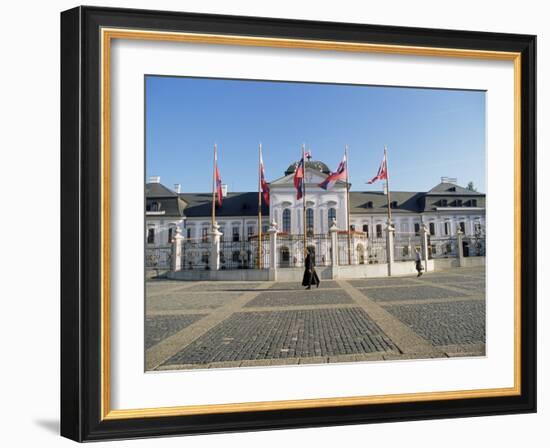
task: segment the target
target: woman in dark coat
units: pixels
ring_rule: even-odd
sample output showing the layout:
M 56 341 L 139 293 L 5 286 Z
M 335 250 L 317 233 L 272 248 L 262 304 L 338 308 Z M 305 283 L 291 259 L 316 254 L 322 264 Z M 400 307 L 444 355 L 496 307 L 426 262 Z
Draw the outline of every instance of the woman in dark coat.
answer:
M 314 284 L 319 288 L 320 281 L 315 269 L 315 264 L 314 259 L 311 255 L 310 251 L 306 249 L 305 269 L 302 284 L 302 286 L 306 286 L 306 289 L 311 289 L 311 285 Z

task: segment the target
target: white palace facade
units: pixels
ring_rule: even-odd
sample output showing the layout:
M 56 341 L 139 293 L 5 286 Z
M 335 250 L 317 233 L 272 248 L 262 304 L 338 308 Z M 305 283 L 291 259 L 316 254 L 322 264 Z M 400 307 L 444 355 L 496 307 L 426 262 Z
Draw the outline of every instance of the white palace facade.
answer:
M 418 235 L 423 226 L 434 239 L 454 237 L 459 230 L 466 237 L 484 237 L 485 221 L 485 194 L 459 186 L 454 179 L 442 178 L 441 182 L 428 191 L 391 191 L 392 222 L 396 236 Z M 184 193 L 177 184 L 173 189 L 164 186 L 156 176 L 146 184 L 146 243 L 148 247 L 169 245 L 176 230 L 187 240 L 206 239 L 211 229 L 211 193 Z M 323 162 L 310 160 L 306 162 L 306 225 L 308 234 L 315 235 L 327 234 L 334 219 L 338 228 L 345 231 L 348 202 L 346 198 L 346 184 L 338 181 L 333 188 L 327 191 L 318 186 L 331 172 Z M 303 234 L 303 201 L 296 199 L 293 177 L 297 162 L 288 167 L 283 176 L 270 183 L 270 202 L 262 205 L 262 229 L 265 234 L 274 221 L 280 234 L 296 235 Z M 220 227 L 221 241 L 246 241 L 258 233 L 258 192 L 228 192 L 225 187 L 222 206 L 216 206 L 216 221 Z M 382 191 L 349 191 L 350 230 L 363 233 L 367 238 L 385 238 L 387 223 L 387 195 Z

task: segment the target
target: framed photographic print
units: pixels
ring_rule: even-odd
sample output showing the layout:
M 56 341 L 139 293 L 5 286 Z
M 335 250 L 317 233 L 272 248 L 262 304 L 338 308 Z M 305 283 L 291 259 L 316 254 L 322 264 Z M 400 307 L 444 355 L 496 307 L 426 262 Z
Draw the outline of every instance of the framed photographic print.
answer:
M 535 36 L 88 7 L 80 7 L 61 13 L 62 317 L 61 435 L 79 441 L 532 412 L 536 411 L 536 317 Z

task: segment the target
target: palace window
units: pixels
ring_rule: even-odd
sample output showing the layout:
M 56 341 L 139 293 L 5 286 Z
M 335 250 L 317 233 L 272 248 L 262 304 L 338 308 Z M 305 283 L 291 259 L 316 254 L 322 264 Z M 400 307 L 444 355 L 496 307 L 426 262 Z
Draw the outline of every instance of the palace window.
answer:
M 420 225 L 419 223 L 415 223 L 414 226 L 414 231 L 416 236 L 418 236 L 420 233 Z
M 204 227 L 203 227 L 201 231 L 201 237 L 203 242 L 206 242 L 208 238 L 208 228 Z
M 462 232 L 465 233 L 465 223 L 466 222 L 462 221 L 459 223 L 459 227 Z
M 382 224 L 377 224 L 376 227 L 376 234 L 377 238 L 382 238 L 383 233 L 382 232 Z
M 283 212 L 283 219 L 282 217 L 283 225 L 283 232 L 290 233 L 291 231 L 291 213 L 290 209 L 285 209 Z
M 191 228 L 187 228 L 187 238 L 190 239 L 191 239 L 192 235 L 192 230 Z
M 314 213 L 312 208 L 308 208 L 306 211 L 306 228 L 308 233 L 313 233 L 314 229 Z
M 444 225 L 444 233 L 445 235 L 449 235 L 450 231 L 450 226 L 449 222 L 445 222 Z
M 431 222 L 429 224 L 429 232 L 431 236 L 434 236 L 435 234 L 435 223 Z
M 369 228 L 368 224 L 364 224 L 362 227 L 363 232 L 365 233 L 368 238 L 369 235 Z
M 333 220 L 337 219 L 336 218 L 336 209 L 334 208 L 330 208 L 328 211 L 328 223 L 329 229 L 332 224 Z
M 269 226 L 267 225 L 263 225 L 262 227 L 262 231 L 263 233 L 267 233 L 269 229 Z
M 171 243 L 172 241 L 174 228 L 172 227 L 171 226 L 168 230 L 168 243 Z
M 234 242 L 238 242 L 239 240 L 239 227 L 233 227 L 232 230 L 232 241 Z
M 247 238 L 249 241 L 251 237 L 254 233 L 254 227 L 252 226 L 248 226 L 247 229 Z
M 154 228 L 150 228 L 148 229 L 147 238 L 147 243 L 150 244 L 154 244 L 155 240 L 155 230 Z

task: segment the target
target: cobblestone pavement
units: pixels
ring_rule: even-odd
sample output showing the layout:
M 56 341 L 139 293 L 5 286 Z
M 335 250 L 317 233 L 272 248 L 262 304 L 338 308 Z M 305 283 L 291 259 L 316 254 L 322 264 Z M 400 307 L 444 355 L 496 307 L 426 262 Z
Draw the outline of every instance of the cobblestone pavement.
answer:
M 485 271 L 481 268 L 456 268 L 436 273 L 428 273 L 418 278 L 416 276 L 352 280 L 323 281 L 320 288 L 304 291 L 298 282 L 201 282 L 153 281 L 147 283 L 145 330 L 146 370 L 162 370 L 339 362 L 466 356 L 483 356 L 485 352 Z

